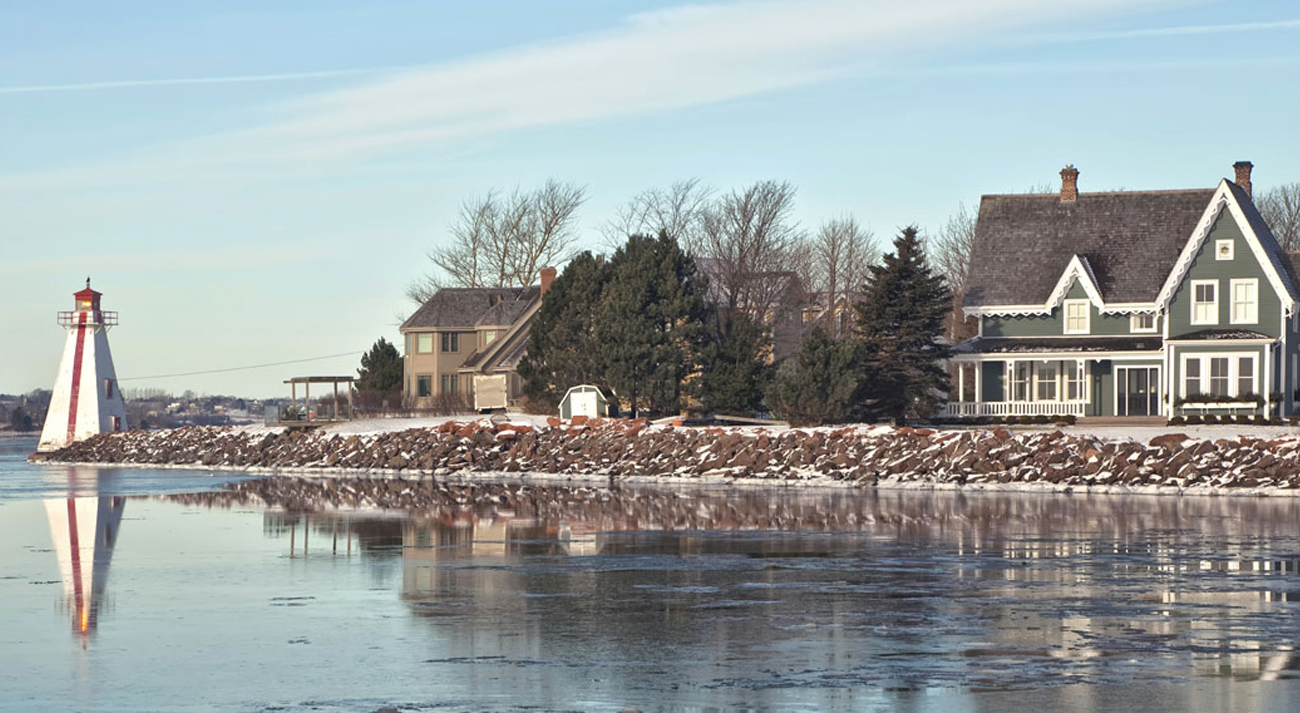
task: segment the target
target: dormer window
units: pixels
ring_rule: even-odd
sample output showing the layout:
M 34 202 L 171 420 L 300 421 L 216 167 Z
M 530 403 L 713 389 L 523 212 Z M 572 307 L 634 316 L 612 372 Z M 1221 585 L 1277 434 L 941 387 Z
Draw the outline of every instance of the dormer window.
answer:
M 1225 261 L 1229 261 L 1234 259 L 1234 241 L 1231 239 L 1221 239 L 1215 241 L 1215 252 L 1216 260 Z
M 1090 334 L 1090 301 L 1085 299 L 1065 300 L 1063 304 L 1065 324 L 1064 323 L 1064 334 Z

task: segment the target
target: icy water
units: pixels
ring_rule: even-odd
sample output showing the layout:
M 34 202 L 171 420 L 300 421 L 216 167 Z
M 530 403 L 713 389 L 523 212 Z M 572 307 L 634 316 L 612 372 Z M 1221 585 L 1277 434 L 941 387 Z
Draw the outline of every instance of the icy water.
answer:
M 1300 709 L 1300 500 L 898 492 L 676 491 L 671 497 L 638 490 L 561 513 L 540 493 L 533 513 L 484 506 L 413 513 L 288 512 L 214 491 L 239 475 L 193 471 L 36 467 L 24 462 L 35 440 L 0 440 L 0 710 L 272 710 L 371 711 L 387 705 L 409 710 L 821 710 L 1005 711 L 1176 710 L 1288 711 Z

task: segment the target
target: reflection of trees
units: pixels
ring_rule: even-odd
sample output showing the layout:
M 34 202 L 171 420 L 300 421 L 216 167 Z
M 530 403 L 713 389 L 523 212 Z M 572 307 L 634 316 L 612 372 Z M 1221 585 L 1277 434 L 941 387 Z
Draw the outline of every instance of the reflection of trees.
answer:
M 795 661 L 811 670 L 838 671 L 857 684 L 877 677 L 921 685 L 941 681 L 1072 675 L 1088 680 L 1123 680 L 1130 662 L 1158 661 L 1186 673 L 1253 678 L 1279 677 L 1295 667 L 1284 632 L 1260 624 L 1278 617 L 1278 603 L 1294 596 L 1300 551 L 1276 550 L 1279 542 L 1295 546 L 1300 500 L 1285 498 L 1096 496 L 902 491 L 649 490 L 441 484 L 446 500 L 410 513 L 325 510 L 310 513 L 274 511 L 266 517 L 321 536 L 346 530 L 368 557 L 401 553 L 402 599 L 413 613 L 427 620 L 450 656 L 503 656 L 510 660 L 561 660 L 571 665 L 601 667 L 601 678 L 632 684 L 649 669 L 704 685 L 730 666 L 725 659 Z M 306 485 L 298 501 L 317 502 Z

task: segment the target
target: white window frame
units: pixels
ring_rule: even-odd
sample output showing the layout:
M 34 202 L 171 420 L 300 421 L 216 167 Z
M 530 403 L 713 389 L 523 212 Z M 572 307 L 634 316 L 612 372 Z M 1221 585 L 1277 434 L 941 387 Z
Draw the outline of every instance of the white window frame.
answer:
M 1043 401 L 1056 402 L 1060 401 L 1060 379 L 1062 370 L 1058 361 L 1047 361 L 1037 363 L 1033 369 L 1033 386 L 1032 401 Z M 1051 397 L 1042 397 L 1044 387 L 1050 387 Z M 1053 369 L 1050 378 L 1043 375 L 1047 368 Z
M 1079 334 L 1083 335 L 1090 334 L 1090 323 L 1091 301 L 1087 299 L 1068 299 L 1063 301 L 1062 306 L 1063 323 L 1064 335 Z M 1083 329 L 1070 329 L 1070 306 L 1083 306 Z
M 1261 373 L 1260 353 L 1256 351 L 1249 352 L 1208 352 L 1182 353 L 1180 360 L 1179 397 L 1186 398 L 1189 394 L 1187 387 L 1187 362 L 1194 360 L 1200 361 L 1200 373 L 1198 381 L 1198 387 L 1194 393 L 1209 393 L 1209 383 L 1211 378 L 1210 360 L 1216 358 L 1228 358 L 1228 380 L 1229 394 L 1225 397 L 1227 401 L 1231 401 L 1236 397 L 1241 395 L 1238 389 L 1240 359 L 1248 359 L 1252 361 L 1252 394 L 1261 395 L 1260 384 Z
M 1234 259 L 1235 247 L 1235 240 L 1230 239 L 1219 239 L 1215 241 L 1215 259 L 1219 261 L 1230 261 Z M 1226 251 L 1223 249 L 1226 245 Z
M 1137 312 L 1130 315 L 1130 333 L 1157 333 L 1157 315 L 1153 312 Z M 1139 326 L 1138 320 L 1142 317 L 1151 317 L 1151 324 L 1149 328 Z
M 1219 325 L 1219 303 L 1220 293 L 1218 280 L 1192 280 L 1190 284 L 1190 325 Z M 1214 298 L 1212 302 L 1200 302 L 1197 298 L 1197 287 L 1205 285 L 1213 286 Z M 1197 319 L 1197 309 L 1198 305 L 1210 305 L 1210 314 L 1213 319 Z
M 1259 291 L 1258 278 L 1230 279 L 1230 324 L 1253 325 L 1258 325 Z M 1238 286 L 1249 286 L 1252 293 L 1250 302 L 1239 303 L 1249 308 L 1248 312 L 1242 319 L 1238 319 L 1237 306 L 1238 308 L 1237 291 Z
M 430 332 L 423 332 L 421 333 L 416 333 L 416 353 L 424 354 L 433 353 L 435 348 L 434 343 L 434 334 Z

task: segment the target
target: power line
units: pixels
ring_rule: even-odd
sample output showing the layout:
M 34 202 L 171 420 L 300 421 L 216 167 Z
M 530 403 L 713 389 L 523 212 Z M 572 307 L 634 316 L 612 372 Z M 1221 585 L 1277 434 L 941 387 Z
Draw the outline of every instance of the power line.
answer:
M 264 368 L 331 359 L 362 354 L 362 351 L 349 352 L 301 359 L 278 362 L 200 371 L 156 375 L 126 378 L 118 380 L 119 382 L 152 379 L 156 379 L 187 376 L 221 373 Z

